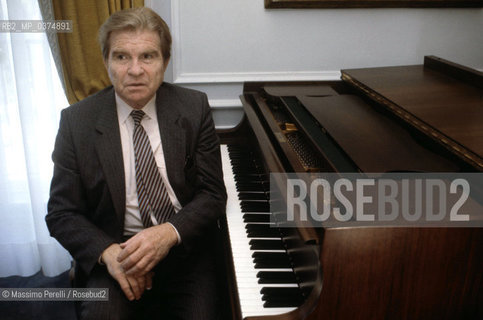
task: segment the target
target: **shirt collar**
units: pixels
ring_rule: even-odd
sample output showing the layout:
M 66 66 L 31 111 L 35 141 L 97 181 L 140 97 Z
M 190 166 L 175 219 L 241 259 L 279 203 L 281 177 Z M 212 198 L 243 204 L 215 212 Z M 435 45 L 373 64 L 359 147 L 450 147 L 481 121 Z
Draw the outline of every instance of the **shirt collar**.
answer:
M 120 123 L 124 123 L 130 116 L 131 112 L 135 109 L 130 106 L 115 93 L 115 99 Z M 144 111 L 147 116 L 151 119 L 156 119 L 157 116 L 156 111 L 156 103 L 155 105 L 156 97 L 156 93 L 141 110 Z

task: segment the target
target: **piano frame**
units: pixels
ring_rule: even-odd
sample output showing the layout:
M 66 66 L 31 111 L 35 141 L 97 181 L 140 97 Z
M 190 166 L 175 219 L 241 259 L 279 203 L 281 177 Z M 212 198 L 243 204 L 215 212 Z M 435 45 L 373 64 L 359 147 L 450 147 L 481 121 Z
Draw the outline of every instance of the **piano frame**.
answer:
M 295 272 L 312 290 L 302 305 L 291 313 L 275 316 L 250 317 L 246 320 L 325 319 L 378 319 L 382 318 L 425 319 L 483 318 L 483 230 L 479 228 L 452 228 L 359 227 L 355 228 L 299 228 L 288 231 L 288 252 L 295 256 L 294 260 L 310 262 L 309 266 L 295 266 Z M 342 81 L 289 83 L 283 82 L 260 82 L 246 83 L 241 97 L 246 117 L 236 128 L 219 132 L 222 144 L 252 144 L 263 157 L 267 172 L 299 172 L 306 171 L 284 139 L 277 133 L 278 127 L 269 113 L 266 93 L 262 93 L 265 86 L 331 86 L 340 92 L 354 94 L 367 94 L 372 90 L 359 84 L 350 76 L 351 72 L 342 71 Z M 480 154 L 471 150 L 459 141 L 440 141 L 441 136 L 431 134 L 427 140 L 436 143 L 431 148 L 456 162 L 463 171 L 482 171 Z M 425 57 L 425 65 L 429 68 L 445 71 L 449 76 L 473 85 L 481 92 L 483 75 L 435 57 Z M 230 261 L 231 250 L 226 233 L 225 246 L 232 314 L 232 319 L 242 319 L 236 293 L 236 281 Z M 325 159 L 325 170 L 337 172 L 350 170 L 351 161 L 342 150 L 335 159 Z M 394 112 L 394 122 L 407 122 L 407 128 L 423 135 L 429 133 L 407 120 L 408 116 Z M 368 102 L 381 105 L 391 111 L 398 109 L 392 101 L 390 106 L 375 93 L 363 98 Z M 311 271 L 304 274 L 301 270 L 308 267 Z M 453 142 L 460 147 L 455 151 Z M 470 152 L 473 157 L 467 157 Z

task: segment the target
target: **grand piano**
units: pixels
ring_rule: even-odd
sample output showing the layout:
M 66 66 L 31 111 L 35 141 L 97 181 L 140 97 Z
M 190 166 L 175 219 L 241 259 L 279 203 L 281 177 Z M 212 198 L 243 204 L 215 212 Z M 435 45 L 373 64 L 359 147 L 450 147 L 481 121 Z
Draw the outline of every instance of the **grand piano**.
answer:
M 278 228 L 271 223 L 269 172 L 450 172 L 477 173 L 483 171 L 483 73 L 433 56 L 427 56 L 423 65 L 341 70 L 341 81 L 280 83 L 272 82 L 245 83 L 242 98 L 245 120 L 236 129 L 221 132 L 223 167 L 228 196 L 226 223 L 223 227 L 232 319 L 457 319 L 483 319 L 483 229 L 474 227 L 457 228 L 447 227 L 430 228 L 410 227 L 324 227 Z

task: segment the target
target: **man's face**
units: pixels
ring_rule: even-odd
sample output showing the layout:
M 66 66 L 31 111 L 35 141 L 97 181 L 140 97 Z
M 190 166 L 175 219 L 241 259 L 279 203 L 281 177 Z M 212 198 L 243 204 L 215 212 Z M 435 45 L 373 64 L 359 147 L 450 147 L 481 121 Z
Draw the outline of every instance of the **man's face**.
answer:
M 159 34 L 155 31 L 143 30 L 137 31 L 120 31 L 112 32 L 110 36 L 110 52 L 105 64 L 111 81 L 117 94 L 129 105 L 134 108 L 139 109 L 143 107 L 154 95 L 156 91 L 163 82 L 165 69 L 169 61 L 164 61 L 161 51 Z

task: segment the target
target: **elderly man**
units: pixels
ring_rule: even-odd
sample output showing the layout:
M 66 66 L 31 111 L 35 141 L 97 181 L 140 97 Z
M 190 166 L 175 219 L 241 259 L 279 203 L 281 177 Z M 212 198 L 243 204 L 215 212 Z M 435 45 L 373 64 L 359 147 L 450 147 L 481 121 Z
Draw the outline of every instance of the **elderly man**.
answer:
M 224 212 L 226 200 L 218 141 L 215 131 L 206 95 L 163 82 L 164 74 L 170 58 L 171 37 L 167 25 L 158 15 L 146 7 L 116 12 L 100 28 L 99 37 L 105 64 L 113 85 L 63 110 L 53 156 L 55 166 L 46 220 L 51 234 L 69 251 L 76 261 L 76 285 L 88 287 L 109 288 L 109 301 L 81 301 L 76 310 L 82 319 L 131 319 L 156 316 L 161 319 L 211 319 L 217 316 L 217 299 L 213 250 L 216 221 Z

